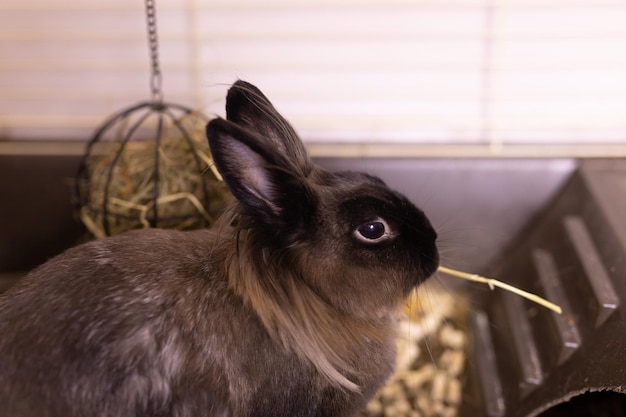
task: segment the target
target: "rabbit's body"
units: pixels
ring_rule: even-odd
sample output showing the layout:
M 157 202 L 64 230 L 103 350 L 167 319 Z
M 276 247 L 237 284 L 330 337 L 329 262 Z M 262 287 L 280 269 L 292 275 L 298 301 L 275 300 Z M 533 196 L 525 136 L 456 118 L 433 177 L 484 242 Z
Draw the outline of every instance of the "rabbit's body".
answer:
M 6 299 L 0 299 L 0 353 L 0 415 L 75 416 L 207 416 L 281 415 L 288 416 L 341 415 L 329 411 L 350 404 L 341 391 L 334 389 L 297 355 L 276 346 L 258 318 L 229 287 L 222 270 L 235 250 L 233 241 L 222 238 L 214 231 L 183 232 L 158 230 L 146 230 L 127 233 L 72 249 L 36 270 Z M 387 376 L 393 357 L 390 345 L 373 346 L 372 353 L 379 360 L 362 364 L 373 372 L 376 381 Z M 33 288 L 45 293 L 45 297 L 32 299 Z M 181 255 L 175 261 L 169 261 L 173 252 Z M 391 328 L 384 318 L 381 325 Z
M 437 267 L 436 235 L 421 211 L 374 177 L 363 174 L 326 172 L 311 163 L 296 135 L 258 90 L 240 81 L 230 90 L 227 105 L 229 121 L 219 119 L 210 123 L 207 131 L 216 163 L 238 202 L 209 230 L 190 232 L 155 230 L 134 231 L 71 249 L 38 268 L 0 298 L 0 416 L 350 416 L 362 407 L 392 372 L 394 353 L 394 311 L 405 296 Z

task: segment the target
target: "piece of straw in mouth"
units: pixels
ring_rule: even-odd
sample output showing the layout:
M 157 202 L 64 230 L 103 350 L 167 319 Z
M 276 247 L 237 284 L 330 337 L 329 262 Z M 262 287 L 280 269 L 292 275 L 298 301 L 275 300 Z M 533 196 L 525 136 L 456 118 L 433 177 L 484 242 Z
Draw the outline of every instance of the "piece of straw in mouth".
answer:
M 492 291 L 496 287 L 503 289 L 523 297 L 529 300 L 553 311 L 559 314 L 563 314 L 561 307 L 536 295 L 520 289 L 506 283 L 496 280 L 496 279 L 484 277 L 477 274 L 473 274 L 464 272 L 441 266 L 439 266 L 438 271 L 446 274 L 467 280 L 487 284 Z

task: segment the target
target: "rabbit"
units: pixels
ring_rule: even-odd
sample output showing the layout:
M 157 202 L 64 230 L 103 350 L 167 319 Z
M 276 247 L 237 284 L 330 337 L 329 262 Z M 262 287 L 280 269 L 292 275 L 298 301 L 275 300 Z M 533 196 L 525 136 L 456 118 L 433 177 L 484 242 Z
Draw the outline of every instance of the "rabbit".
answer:
M 314 164 L 296 133 L 258 88 L 239 79 L 227 90 L 226 118 L 214 118 L 205 127 L 215 164 L 236 200 L 210 229 L 193 231 L 148 229 L 136 230 L 76 246 L 42 264 L 0 297 L 0 417 L 176 416 L 352 416 L 359 411 L 392 373 L 395 354 L 395 317 L 403 299 L 438 268 L 437 234 L 422 211 L 376 176 L 353 172 L 331 173 Z

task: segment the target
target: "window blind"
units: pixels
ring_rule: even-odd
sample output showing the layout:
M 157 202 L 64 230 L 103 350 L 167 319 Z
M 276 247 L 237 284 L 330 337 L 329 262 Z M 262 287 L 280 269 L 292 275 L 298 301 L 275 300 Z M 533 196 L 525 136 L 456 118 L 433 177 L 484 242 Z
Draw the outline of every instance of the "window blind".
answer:
M 428 0 L 156 0 L 164 99 L 202 110 L 209 115 L 223 115 L 225 90 L 235 79 L 242 78 L 259 86 L 309 143 L 477 145 L 498 146 L 580 144 L 626 144 L 626 2 L 619 0 Z M 143 0 L 110 0 L 106 2 L 91 0 L 4 0 L 0 4 L 0 138 L 12 140 L 35 139 L 86 140 L 105 117 L 133 103 L 149 98 L 149 61 Z

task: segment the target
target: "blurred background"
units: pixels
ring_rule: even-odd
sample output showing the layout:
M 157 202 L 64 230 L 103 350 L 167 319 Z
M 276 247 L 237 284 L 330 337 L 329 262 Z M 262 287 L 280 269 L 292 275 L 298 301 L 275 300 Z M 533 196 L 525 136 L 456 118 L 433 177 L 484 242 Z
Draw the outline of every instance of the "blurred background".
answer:
M 392 156 L 626 156 L 626 1 L 620 0 L 266 0 L 158 0 L 156 7 L 165 101 L 179 102 L 213 115 L 222 114 L 226 87 L 239 77 L 257 84 L 296 127 L 315 154 L 355 156 L 388 154 Z M 0 4 L 0 142 L 38 140 L 85 141 L 106 116 L 133 102 L 149 98 L 149 62 L 143 1 L 47 0 L 3 0 Z

